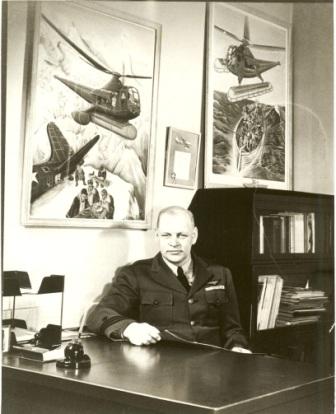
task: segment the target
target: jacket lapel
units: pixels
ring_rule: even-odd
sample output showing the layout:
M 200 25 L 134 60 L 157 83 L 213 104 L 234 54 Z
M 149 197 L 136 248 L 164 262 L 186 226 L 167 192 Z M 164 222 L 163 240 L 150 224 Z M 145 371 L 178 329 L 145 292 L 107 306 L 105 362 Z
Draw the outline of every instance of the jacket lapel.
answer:
M 208 282 L 208 280 L 212 278 L 213 274 L 208 270 L 208 267 L 206 263 L 201 259 L 195 255 L 193 255 L 194 268 L 194 272 L 195 278 L 189 293 L 189 295 L 192 295 Z
M 186 293 L 185 289 L 178 280 L 176 276 L 172 271 L 165 263 L 162 258 L 159 252 L 153 259 L 151 270 L 151 275 L 154 280 L 158 283 L 167 288 L 181 292 Z

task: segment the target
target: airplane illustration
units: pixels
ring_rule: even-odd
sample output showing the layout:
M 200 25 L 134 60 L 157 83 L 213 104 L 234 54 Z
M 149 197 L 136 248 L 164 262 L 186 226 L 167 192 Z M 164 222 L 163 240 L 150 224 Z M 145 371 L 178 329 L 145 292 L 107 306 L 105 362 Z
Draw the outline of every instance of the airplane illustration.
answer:
M 189 149 L 191 147 L 191 143 L 184 138 L 180 136 L 176 136 L 175 138 L 175 142 L 178 144 L 183 145 L 185 149 Z
M 35 200 L 47 191 L 54 187 L 66 177 L 72 174 L 75 170 L 78 164 L 82 163 L 83 159 L 90 149 L 96 144 L 100 137 L 98 134 L 76 152 L 74 152 L 55 123 L 51 122 L 47 126 L 47 132 L 51 148 L 51 155 L 48 161 L 38 164 L 33 165 L 33 176 L 31 192 L 31 202 L 35 201 Z

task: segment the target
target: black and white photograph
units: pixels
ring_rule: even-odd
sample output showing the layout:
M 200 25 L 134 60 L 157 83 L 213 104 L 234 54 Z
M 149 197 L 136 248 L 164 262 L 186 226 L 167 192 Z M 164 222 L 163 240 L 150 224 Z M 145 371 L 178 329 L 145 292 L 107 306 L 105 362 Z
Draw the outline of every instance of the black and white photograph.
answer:
M 1 2 L 1 221 L 2 363 L 0 411 L 5 414 L 331 414 L 335 413 L 335 339 L 334 128 L 334 7 L 332 1 L 274 2 L 83 0 L 38 1 L 19 0 Z

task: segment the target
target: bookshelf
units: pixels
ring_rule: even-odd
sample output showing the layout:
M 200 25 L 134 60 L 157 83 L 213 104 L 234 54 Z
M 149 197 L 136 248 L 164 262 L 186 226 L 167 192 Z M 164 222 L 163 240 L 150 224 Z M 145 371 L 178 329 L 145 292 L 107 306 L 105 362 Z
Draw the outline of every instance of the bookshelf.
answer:
M 229 267 L 232 271 L 240 309 L 242 324 L 247 333 L 254 350 L 291 359 L 330 364 L 332 362 L 334 330 L 329 332 L 334 320 L 334 245 L 334 213 L 333 196 L 309 193 L 258 188 L 222 188 L 220 189 L 201 189 L 196 192 L 189 208 L 193 212 L 199 231 L 199 237 L 195 247 L 195 252 L 209 261 Z M 285 323 L 279 319 L 279 313 L 285 315 L 283 294 L 289 289 L 293 289 L 316 292 L 322 292 L 323 298 L 315 307 L 316 312 L 309 311 L 317 317 L 303 319 L 298 323 Z M 265 311 L 269 320 L 261 324 L 261 306 L 260 299 L 266 276 L 270 276 L 268 281 L 274 295 L 269 301 L 280 302 L 277 310 L 277 303 L 268 303 L 269 313 Z M 314 308 L 311 301 L 304 306 Z M 277 284 L 274 277 L 280 278 Z

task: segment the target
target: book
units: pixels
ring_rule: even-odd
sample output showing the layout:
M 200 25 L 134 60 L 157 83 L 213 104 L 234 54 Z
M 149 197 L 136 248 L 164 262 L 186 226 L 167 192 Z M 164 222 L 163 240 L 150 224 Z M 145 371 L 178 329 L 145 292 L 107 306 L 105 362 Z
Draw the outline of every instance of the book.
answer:
M 274 328 L 276 319 L 278 314 L 280 303 L 281 294 L 283 283 L 283 279 L 278 275 L 262 275 L 258 277 L 258 281 L 260 293 L 258 301 L 257 329 L 260 330 Z
M 272 305 L 271 312 L 269 320 L 268 328 L 274 328 L 276 323 L 276 320 L 278 316 L 280 306 L 282 289 L 283 287 L 283 280 L 284 279 L 279 276 L 277 276 L 276 281 L 275 290 L 274 292 Z
M 35 346 L 28 344 L 21 345 L 13 345 L 12 349 L 22 358 L 23 358 L 40 362 L 47 362 L 59 360 L 64 358 L 64 350 L 65 346 L 61 346 L 57 348 L 52 350 Z

